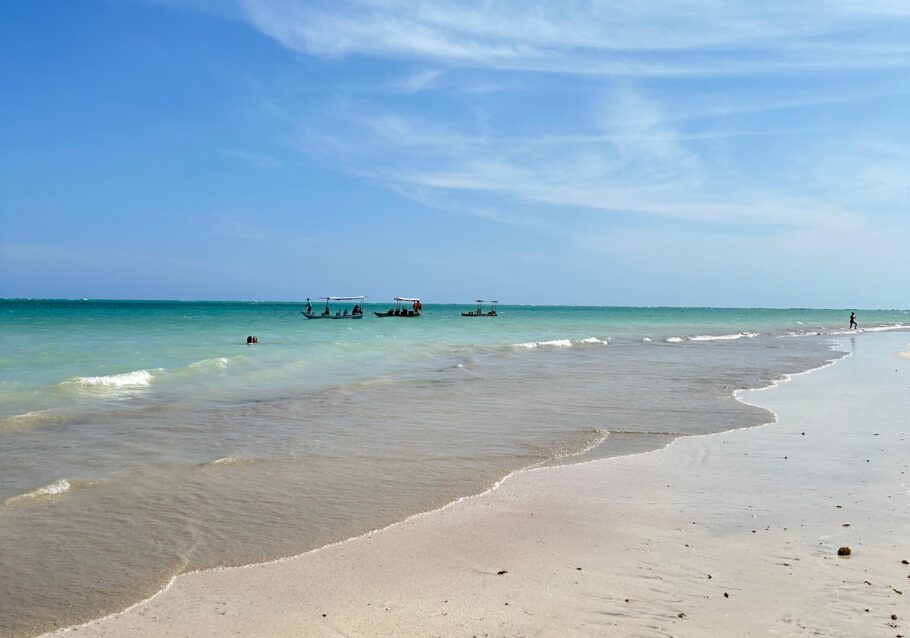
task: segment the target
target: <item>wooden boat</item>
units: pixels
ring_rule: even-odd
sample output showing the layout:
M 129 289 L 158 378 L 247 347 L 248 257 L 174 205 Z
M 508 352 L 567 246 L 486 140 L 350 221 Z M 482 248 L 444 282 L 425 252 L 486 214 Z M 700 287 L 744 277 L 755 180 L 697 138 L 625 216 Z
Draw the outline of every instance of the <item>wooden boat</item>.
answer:
M 478 304 L 476 310 L 461 313 L 461 316 L 466 317 L 494 317 L 498 316 L 496 309 L 498 301 L 491 301 L 477 300 L 476 303 Z M 490 303 L 490 309 L 484 313 L 483 307 L 483 303 Z
M 311 308 L 307 311 L 300 312 L 308 319 L 362 319 L 364 315 L 363 308 L 365 297 L 361 296 L 348 297 L 330 296 L 320 298 L 326 301 L 325 308 L 319 313 L 313 312 Z M 353 301 L 357 302 L 352 309 L 344 308 L 343 311 L 333 311 L 329 303 L 342 302 L 350 302 Z
M 403 317 L 412 318 L 421 316 L 422 304 L 419 298 L 394 297 L 396 304 L 395 308 L 391 308 L 385 312 L 373 312 L 378 317 Z M 409 302 L 413 306 L 409 309 L 406 307 Z

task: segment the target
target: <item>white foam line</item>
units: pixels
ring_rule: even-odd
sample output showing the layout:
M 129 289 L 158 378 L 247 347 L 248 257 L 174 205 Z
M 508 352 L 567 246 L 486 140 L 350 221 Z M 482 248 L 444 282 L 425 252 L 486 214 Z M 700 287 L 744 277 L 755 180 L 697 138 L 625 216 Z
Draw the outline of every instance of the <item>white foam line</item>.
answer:
M 72 486 L 69 480 L 63 478 L 28 492 L 13 496 L 7 499 L 2 503 L 5 507 L 20 502 L 25 502 L 31 499 L 38 499 L 46 497 L 58 496 L 69 492 Z
M 52 635 L 61 635 L 73 631 L 77 631 L 82 628 L 109 620 L 124 615 L 137 608 L 146 605 L 169 590 L 175 583 L 178 577 L 183 574 L 182 569 L 187 563 L 188 559 L 184 558 L 182 566 L 169 579 L 163 587 L 146 598 L 139 601 L 119 611 L 113 612 L 104 616 L 75 625 L 58 629 L 41 635 L 41 636 Z
M 697 438 L 721 435 L 738 430 L 750 430 L 768 426 L 778 421 L 778 415 L 772 410 L 746 402 L 738 395 L 744 392 L 765 390 L 789 381 L 796 376 L 811 373 L 831 366 L 850 355 L 846 352 L 842 357 L 828 361 L 820 366 L 796 373 L 784 373 L 779 379 L 772 379 L 768 385 L 755 388 L 743 388 L 735 390 L 731 393 L 734 399 L 746 405 L 767 410 L 772 416 L 772 420 L 755 426 L 749 426 L 705 434 L 681 435 L 667 443 L 664 447 L 653 450 L 571 463 L 562 463 L 557 466 L 543 466 L 548 460 L 541 461 L 508 473 L 488 488 L 480 492 L 458 498 L 437 508 L 413 514 L 401 520 L 367 532 L 289 556 L 245 565 L 208 568 L 178 573 L 171 577 L 162 589 L 122 610 L 82 623 L 48 632 L 42 635 L 60 635 L 124 615 L 136 608 L 147 604 L 170 589 L 180 577 L 211 571 L 217 572 L 248 569 L 291 561 L 335 547 L 354 542 L 408 523 L 419 518 L 444 511 L 461 503 L 480 498 L 499 490 L 506 481 L 520 473 L 542 471 L 599 463 L 603 463 L 639 455 L 653 454 L 669 449 L 674 443 L 683 438 Z M 598 443 L 590 445 L 572 456 L 583 455 L 607 439 L 609 435 L 609 431 L 596 428 L 606 434 Z
M 764 386 L 753 388 L 742 388 L 738 389 L 733 392 L 733 398 L 744 405 L 764 409 L 773 414 L 773 420 L 759 425 L 742 428 L 733 428 L 737 430 L 744 429 L 745 430 L 764 427 L 778 422 L 778 415 L 774 410 L 745 400 L 741 395 L 748 392 L 752 393 L 765 391 L 791 381 L 793 377 L 810 374 L 834 365 L 840 361 L 852 355 L 852 353 L 844 353 L 843 355 L 835 359 L 830 360 L 823 364 L 805 371 L 793 373 L 786 373 L 777 379 L 772 379 L 770 383 Z M 733 429 L 711 434 L 721 434 L 733 431 Z
M 779 338 L 786 337 L 821 336 L 826 336 L 837 337 L 898 330 L 905 330 L 910 329 L 910 324 L 891 324 L 882 326 L 874 326 L 866 328 L 850 329 L 826 329 L 822 328 L 803 332 L 790 332 L 785 335 L 778 335 Z
M 667 434 L 675 437 L 662 447 L 651 450 L 588 460 L 575 463 L 563 463 L 558 466 L 530 467 L 520 471 L 530 472 L 556 469 L 563 466 L 571 467 L 611 461 L 635 456 L 655 454 L 668 449 L 675 443 L 682 439 L 693 439 L 718 436 L 740 431 L 746 431 L 766 427 L 777 423 L 779 419 L 778 414 L 770 408 L 746 402 L 739 395 L 746 392 L 754 392 L 767 390 L 789 381 L 795 376 L 806 375 L 834 365 L 853 353 L 845 353 L 840 357 L 828 361 L 814 368 L 799 372 L 791 373 L 783 373 L 781 377 L 771 380 L 767 385 L 754 388 L 743 388 L 734 390 L 731 394 L 734 399 L 745 405 L 766 410 L 772 415 L 772 419 L 766 422 L 751 426 L 738 427 L 711 433 L 695 434 Z

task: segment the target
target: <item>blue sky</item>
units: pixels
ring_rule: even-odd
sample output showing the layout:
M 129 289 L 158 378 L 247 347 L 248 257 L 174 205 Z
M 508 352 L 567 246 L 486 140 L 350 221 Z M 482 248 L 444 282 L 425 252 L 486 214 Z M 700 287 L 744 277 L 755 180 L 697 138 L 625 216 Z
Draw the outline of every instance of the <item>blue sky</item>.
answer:
M 290 300 L 326 294 L 367 294 L 378 301 L 401 293 L 444 302 L 495 296 L 505 302 L 631 305 L 909 307 L 910 291 L 910 3 L 887 0 L 806 2 L 463 2 L 231 0 L 48 0 L 0 4 L 0 296 Z

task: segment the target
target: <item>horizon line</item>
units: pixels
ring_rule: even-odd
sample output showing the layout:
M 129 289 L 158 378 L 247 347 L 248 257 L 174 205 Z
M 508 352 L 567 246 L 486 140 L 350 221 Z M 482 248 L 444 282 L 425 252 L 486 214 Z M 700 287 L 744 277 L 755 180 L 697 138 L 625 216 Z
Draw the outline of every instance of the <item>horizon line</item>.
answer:
M 699 305 L 611 305 L 589 304 L 553 304 L 542 303 L 538 304 L 496 302 L 502 307 L 528 307 L 532 308 L 549 307 L 584 308 L 664 309 L 699 309 L 722 310 L 786 310 L 877 311 L 910 312 L 910 308 L 813 307 L 777 306 L 721 306 Z M 307 301 L 287 300 L 200 299 L 115 298 L 21 297 L 0 297 L 0 302 L 26 301 L 31 302 L 125 302 L 158 303 L 267 304 L 284 304 L 305 305 Z M 475 305 L 477 300 L 460 302 L 455 301 L 426 302 L 426 305 Z M 366 304 L 381 305 L 385 304 L 386 300 L 373 302 L 367 301 Z M 370 299 L 369 295 L 363 298 Z

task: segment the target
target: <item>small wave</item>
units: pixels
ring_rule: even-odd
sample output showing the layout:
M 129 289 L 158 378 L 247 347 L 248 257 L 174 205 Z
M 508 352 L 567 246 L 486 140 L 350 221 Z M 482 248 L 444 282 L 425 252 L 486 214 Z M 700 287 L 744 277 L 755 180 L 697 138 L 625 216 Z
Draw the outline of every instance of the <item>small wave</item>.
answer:
M 652 340 L 652 339 L 648 337 L 644 337 L 643 339 L 642 337 L 642 342 L 651 342 Z
M 855 335 L 860 333 L 875 332 L 880 332 L 896 330 L 901 330 L 910 328 L 910 324 L 895 323 L 885 325 L 873 326 L 855 329 L 830 329 L 823 327 L 798 332 L 794 331 L 787 332 L 787 336 L 836 336 Z
M 187 367 L 194 369 L 206 368 L 225 369 L 229 366 L 229 359 L 225 357 L 218 357 L 216 358 L 206 359 L 192 363 Z
M 148 387 L 153 383 L 154 377 L 153 373 L 145 369 L 118 374 L 99 376 L 76 377 L 65 381 L 60 385 L 92 391 L 107 391 L 136 390 Z
M 875 327 L 863 328 L 859 329 L 860 332 L 877 332 L 895 330 L 902 329 L 910 327 L 906 324 L 891 324 L 893 325 L 873 326 Z
M 588 338 L 584 338 L 576 341 L 576 343 L 583 344 L 600 344 L 607 345 L 608 341 L 604 339 L 600 339 L 596 337 L 590 337 Z
M 13 504 L 55 497 L 68 493 L 74 489 L 80 489 L 99 485 L 104 482 L 100 480 L 76 480 L 60 479 L 49 484 L 28 492 L 8 498 L 4 502 L 5 507 Z
M 601 428 L 595 428 L 590 431 L 587 443 L 580 450 L 559 452 L 554 456 L 553 460 L 563 460 L 575 457 L 580 457 L 603 444 L 609 436 L 610 432 Z
M 678 343 L 684 341 L 684 339 L 680 337 L 670 337 L 665 340 L 666 341 L 672 343 Z
M 204 464 L 203 467 L 212 467 L 236 465 L 244 465 L 253 463 L 253 459 L 241 456 L 228 456 L 224 457 L 218 458 Z
M 532 349 L 542 347 L 572 347 L 572 342 L 568 339 L 561 339 L 557 340 L 554 340 L 513 344 L 514 347 L 518 347 Z
M 738 333 L 736 334 L 730 334 L 717 336 L 707 335 L 700 335 L 689 337 L 689 340 L 694 341 L 707 341 L 730 340 L 735 340 L 743 338 L 753 338 L 759 335 L 756 333 Z
M 60 416 L 47 410 L 40 410 L 38 411 L 31 411 L 27 413 L 0 418 L 0 431 L 7 429 L 11 430 L 19 428 L 24 428 L 34 424 L 45 423 L 53 423 L 60 420 Z

